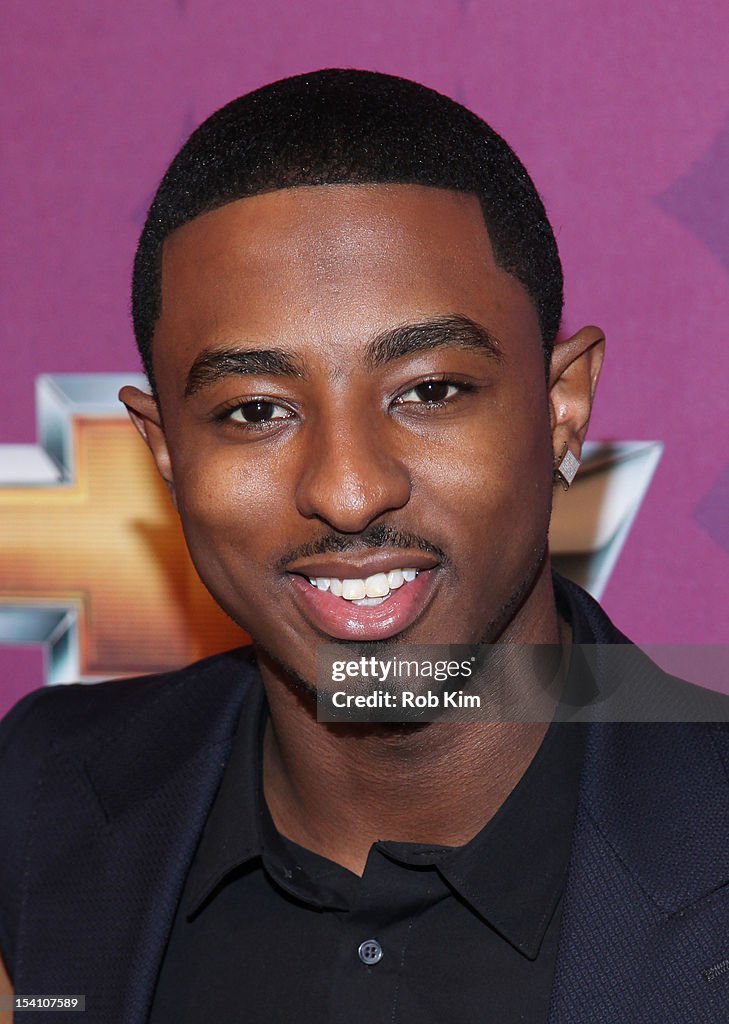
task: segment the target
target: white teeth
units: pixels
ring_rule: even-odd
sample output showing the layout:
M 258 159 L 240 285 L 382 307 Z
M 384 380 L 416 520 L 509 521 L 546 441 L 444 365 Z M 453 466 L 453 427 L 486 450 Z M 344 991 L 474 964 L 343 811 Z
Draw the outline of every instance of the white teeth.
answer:
M 363 606 L 373 606 L 388 598 L 391 592 L 399 588 L 405 583 L 413 581 L 418 574 L 418 570 L 409 568 L 391 570 L 387 573 L 380 572 L 364 579 L 341 579 L 333 577 L 308 577 L 310 584 L 321 592 L 329 590 L 333 596 L 342 598 Z
M 390 590 L 397 589 L 403 585 L 404 579 L 402 571 L 398 569 L 396 569 L 389 572 L 387 577 Z
M 363 599 L 367 596 L 366 591 L 366 581 L 361 579 L 342 579 L 342 585 L 343 589 L 342 594 L 343 599 L 351 601 Z
M 386 573 L 378 573 L 367 578 L 365 582 L 366 598 L 382 598 L 387 596 L 390 589 Z

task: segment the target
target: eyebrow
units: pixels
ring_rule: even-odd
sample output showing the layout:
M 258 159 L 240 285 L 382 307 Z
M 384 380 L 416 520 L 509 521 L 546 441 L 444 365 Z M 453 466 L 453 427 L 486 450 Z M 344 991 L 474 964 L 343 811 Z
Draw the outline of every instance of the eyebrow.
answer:
M 482 325 L 462 315 L 450 315 L 402 325 L 380 332 L 366 345 L 364 355 L 366 365 L 371 369 L 380 368 L 388 363 L 412 354 L 442 348 L 475 349 L 501 363 L 503 354 L 497 338 Z M 281 349 L 249 349 L 236 346 L 204 350 L 195 360 L 188 374 L 185 391 L 185 399 L 229 376 L 258 374 L 306 379 L 307 374 L 299 356 Z
M 365 359 L 369 366 L 374 369 L 405 356 L 438 348 L 475 349 L 500 362 L 504 359 L 501 348 L 497 338 L 482 325 L 462 315 L 451 315 L 430 319 L 385 330 L 379 334 L 366 346 Z
M 306 376 L 302 364 L 296 356 L 279 349 L 252 350 L 236 347 L 204 350 L 194 361 L 188 374 L 184 396 L 187 398 L 221 380 L 232 375 L 252 375 L 256 374 L 302 378 Z

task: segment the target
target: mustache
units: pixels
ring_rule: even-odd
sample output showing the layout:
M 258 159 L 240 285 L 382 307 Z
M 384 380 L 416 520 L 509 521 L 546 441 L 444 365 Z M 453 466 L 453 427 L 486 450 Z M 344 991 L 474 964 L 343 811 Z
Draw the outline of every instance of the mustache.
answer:
M 442 565 L 447 566 L 450 560 L 442 548 L 423 537 L 381 523 L 356 536 L 331 533 L 294 549 L 281 556 L 276 565 L 277 571 L 284 572 L 289 564 L 303 558 L 334 553 L 357 553 L 362 551 L 384 548 L 422 551 L 438 558 Z

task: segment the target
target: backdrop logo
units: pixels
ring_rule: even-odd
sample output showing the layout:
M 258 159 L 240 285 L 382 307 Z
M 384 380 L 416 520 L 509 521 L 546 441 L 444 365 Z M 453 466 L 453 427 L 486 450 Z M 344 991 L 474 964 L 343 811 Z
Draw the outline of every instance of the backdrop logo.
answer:
M 147 451 L 129 422 L 116 394 L 125 382 L 146 386 L 142 376 L 89 374 L 38 377 L 37 385 L 38 445 L 0 445 L 0 643 L 46 645 L 48 682 L 53 683 L 162 671 L 246 642 L 248 638 L 218 609 L 198 578 L 188 556 L 178 520 Z M 655 441 L 587 445 L 582 469 L 569 493 L 556 492 L 551 541 L 556 567 L 600 597 L 655 471 L 663 447 Z

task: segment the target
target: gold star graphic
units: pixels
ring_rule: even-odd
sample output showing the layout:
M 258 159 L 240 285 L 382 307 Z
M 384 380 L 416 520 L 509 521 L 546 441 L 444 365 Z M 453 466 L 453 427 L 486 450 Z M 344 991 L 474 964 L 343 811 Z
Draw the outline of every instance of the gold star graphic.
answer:
M 248 638 L 217 606 L 200 581 L 188 555 L 177 516 L 146 449 L 128 420 L 115 412 L 89 414 L 68 404 L 65 445 L 72 454 L 72 469 L 58 482 L 0 486 L 0 605 L 17 610 L 50 607 L 68 608 L 73 614 L 71 627 L 76 634 L 78 673 L 82 679 L 155 672 L 182 665 L 212 653 L 248 642 Z M 38 391 L 43 419 L 43 385 L 50 383 L 46 377 Z

